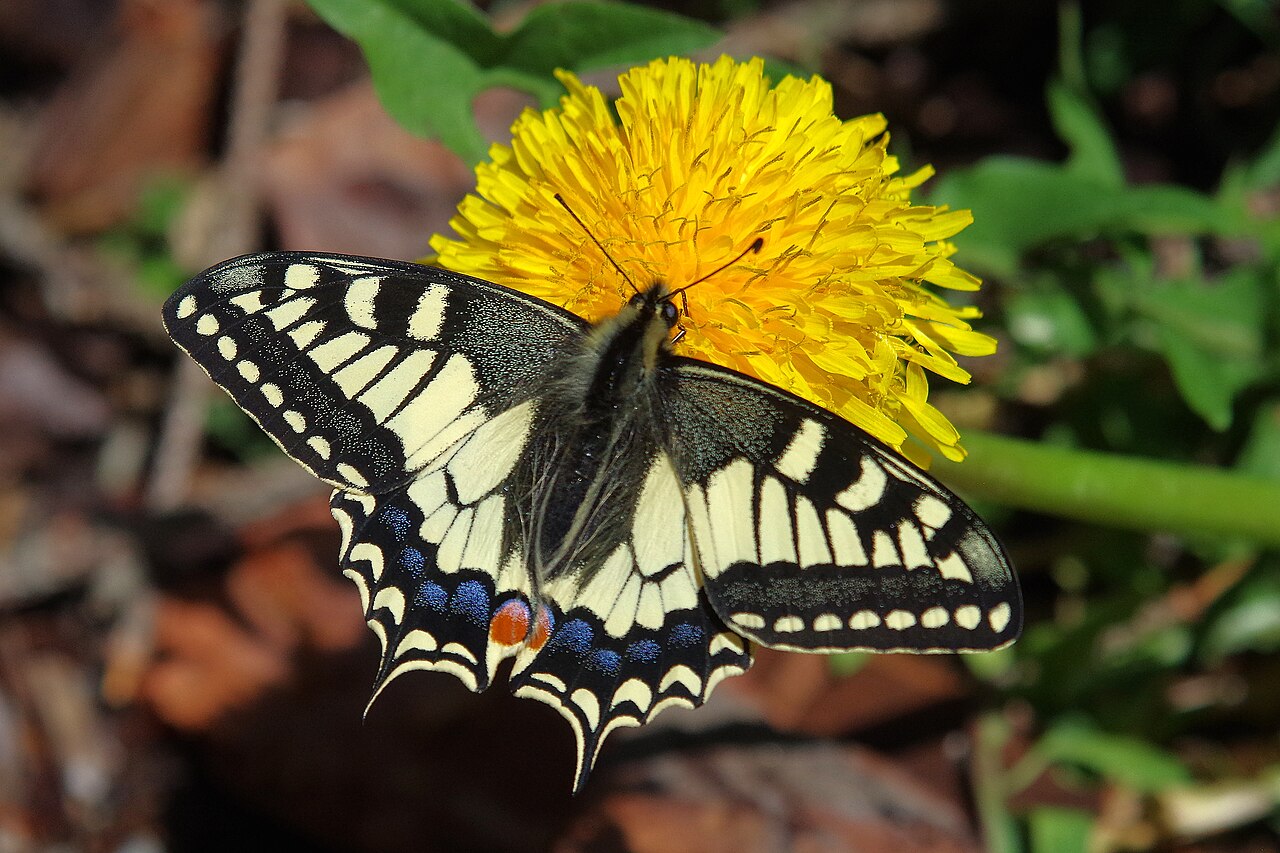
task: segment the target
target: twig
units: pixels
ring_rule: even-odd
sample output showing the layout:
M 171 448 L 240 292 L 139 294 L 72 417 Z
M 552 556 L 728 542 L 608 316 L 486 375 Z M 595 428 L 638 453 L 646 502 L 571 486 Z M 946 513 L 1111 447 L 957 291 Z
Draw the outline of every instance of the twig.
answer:
M 243 37 L 235 71 L 235 83 L 226 156 L 218 174 L 216 191 L 220 210 L 214 226 L 201 236 L 188 259 L 196 269 L 223 259 L 255 248 L 259 213 L 259 195 L 254 179 L 254 165 L 268 135 L 269 117 L 277 96 L 282 63 L 287 9 L 286 0 L 250 0 L 242 25 Z M 208 398 L 208 383 L 194 363 L 184 357 L 175 369 L 171 400 L 163 422 L 145 504 L 153 510 L 170 510 L 184 501 L 199 453 Z

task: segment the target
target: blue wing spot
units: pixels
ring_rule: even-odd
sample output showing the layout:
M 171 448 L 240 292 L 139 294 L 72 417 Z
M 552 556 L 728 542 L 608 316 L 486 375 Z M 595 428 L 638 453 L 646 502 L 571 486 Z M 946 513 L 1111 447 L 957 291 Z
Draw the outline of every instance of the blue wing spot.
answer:
M 382 511 L 380 520 L 390 529 L 397 540 L 403 540 L 408 535 L 411 525 L 409 516 L 407 512 L 397 507 L 387 507 Z
M 629 660 L 645 663 L 651 663 L 657 660 L 661 652 L 661 646 L 655 641 L 646 639 L 635 642 L 630 645 L 627 650 L 626 655 Z
M 425 558 L 421 551 L 411 546 L 406 546 L 401 552 L 398 559 L 400 565 L 416 578 L 420 578 L 424 574 L 425 566 Z
M 426 607 L 438 612 L 443 612 L 448 598 L 446 591 L 439 585 L 433 582 L 426 582 L 419 587 L 414 599 L 415 606 Z
M 690 623 L 681 623 L 673 628 L 670 635 L 670 640 L 673 645 L 684 647 L 692 646 L 702 641 L 704 634 L 703 630 L 699 627 Z
M 621 661 L 621 657 L 615 651 L 604 649 L 596 651 L 589 661 L 591 667 L 609 675 L 616 674 L 619 669 Z
M 454 613 L 463 615 L 466 619 L 478 625 L 487 626 L 490 620 L 490 607 L 489 596 L 484 586 L 479 581 L 471 580 L 461 583 L 453 593 L 450 609 Z
M 572 652 L 580 656 L 585 655 L 590 649 L 593 638 L 593 631 L 589 624 L 580 619 L 575 619 L 562 625 L 553 638 L 552 645 L 565 647 Z

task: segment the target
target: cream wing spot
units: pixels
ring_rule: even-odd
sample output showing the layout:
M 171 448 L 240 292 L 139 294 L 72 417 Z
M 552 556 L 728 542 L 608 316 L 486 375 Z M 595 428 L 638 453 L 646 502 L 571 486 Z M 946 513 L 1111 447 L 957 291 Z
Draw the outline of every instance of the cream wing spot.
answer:
M 664 693 L 673 685 L 678 683 L 684 686 L 692 696 L 700 696 L 703 688 L 702 679 L 688 666 L 681 664 L 670 668 L 664 676 L 659 685 L 659 692 Z
M 815 617 L 813 624 L 814 630 L 822 632 L 840 629 L 844 627 L 844 622 L 840 617 L 832 613 L 825 613 Z
M 260 291 L 251 291 L 246 293 L 242 293 L 234 297 L 229 300 L 230 304 L 234 305 L 246 314 L 253 314 L 259 312 L 265 307 L 262 301 L 262 295 Z
M 279 387 L 273 383 L 266 383 L 261 386 L 260 391 L 269 405 L 276 408 L 280 407 L 284 401 L 283 393 Z
M 732 614 L 730 619 L 734 624 L 746 629 L 751 630 L 762 629 L 765 625 L 765 621 L 763 617 L 758 614 L 747 612 L 738 612 Z
M 331 447 L 328 441 L 322 436 L 313 436 L 307 440 L 308 446 L 322 458 L 326 460 L 330 458 L 331 452 Z
M 368 482 L 361 473 L 348 463 L 338 463 L 336 470 L 338 474 L 347 481 L 358 487 L 363 487 L 368 486 Z
M 942 500 L 932 495 L 924 494 L 917 499 L 914 506 L 914 511 L 918 520 L 926 527 L 935 530 L 939 529 L 950 519 L 952 512 L 949 506 Z
M 957 625 L 968 630 L 973 630 L 980 624 L 981 616 L 981 609 L 975 605 L 963 605 L 955 610 L 954 616 Z
M 284 278 L 285 286 L 290 289 L 297 290 L 303 290 L 314 286 L 320 282 L 320 269 L 313 264 L 303 263 L 294 263 L 287 267 Z
M 886 530 L 876 530 L 872 538 L 872 563 L 877 567 L 883 568 L 902 564 L 892 539 Z
M 381 346 L 361 356 L 335 373 L 333 379 L 347 396 L 356 397 L 374 381 L 393 359 L 397 351 L 394 346 Z
M 777 461 L 775 466 L 779 473 L 800 484 L 805 483 L 815 467 L 826 438 L 825 428 L 815 420 L 807 419 L 802 422 L 800 427 L 793 435 L 787 447 Z
M 635 623 L 649 629 L 656 630 L 660 628 L 665 620 L 667 611 L 663 605 L 663 601 L 658 584 L 647 582 L 642 583 L 638 606 L 635 616 Z
M 798 561 L 795 545 L 789 500 L 782 482 L 775 477 L 766 477 L 760 491 L 758 530 L 759 564 L 765 567 L 775 562 L 794 563 Z
M 610 703 L 610 710 L 617 707 L 625 702 L 631 702 L 644 714 L 652 704 L 653 700 L 652 690 L 641 680 L 637 678 L 629 678 L 616 688 Z
M 988 621 L 993 631 L 998 634 L 1003 632 L 1010 622 L 1011 616 L 1011 608 L 1007 602 L 1001 602 L 991 609 L 988 614 Z
M 247 381 L 251 383 L 256 383 L 260 380 L 261 376 L 260 370 L 255 363 L 245 360 L 241 360 L 237 365 L 237 369 L 241 376 Z
M 263 311 L 261 315 L 271 322 L 276 331 L 281 331 L 297 322 L 315 305 L 315 301 L 309 297 L 295 297 L 279 302 L 271 308 Z
M 778 618 L 774 623 L 773 630 L 779 633 L 794 633 L 804 630 L 805 626 L 804 620 L 797 616 L 791 615 Z
M 898 537 L 898 544 L 901 551 L 904 568 L 911 569 L 932 566 L 933 562 L 929 555 L 923 538 L 918 527 L 908 519 L 899 522 L 897 529 Z
M 488 570 L 497 565 L 501 555 L 503 512 L 503 496 L 493 495 L 480 503 L 476 509 L 466 547 L 461 560 L 461 567 Z
M 419 651 L 432 652 L 438 648 L 438 643 L 432 634 L 422 629 L 413 629 L 406 634 L 395 650 L 395 657 L 399 658 L 410 651 Z
M 704 570 L 713 576 L 737 563 L 754 561 L 754 521 L 752 509 L 753 467 L 745 458 L 738 458 L 711 476 L 706 492 L 706 497 L 715 556 L 719 562 L 716 566 L 704 566 Z
M 350 319 L 355 325 L 365 329 L 373 330 L 377 328 L 377 322 L 374 311 L 374 304 L 380 288 L 381 278 L 374 276 L 366 276 L 354 279 L 350 283 L 344 298 L 344 307 Z
M 220 328 L 219 320 L 211 314 L 203 314 L 196 323 L 196 332 L 205 336 L 210 336 L 217 333 Z
M 660 590 L 664 608 L 668 610 L 677 610 L 692 609 L 698 606 L 698 590 L 687 570 L 673 573 L 660 582 Z
M 405 598 L 400 589 L 394 586 L 385 586 L 378 590 L 373 601 L 372 610 L 386 609 L 391 615 L 393 620 L 396 624 L 402 624 L 406 606 Z
M 416 392 L 385 425 L 404 440 L 408 467 L 412 468 L 427 463 L 454 441 L 477 426 L 483 419 L 483 413 L 475 412 L 470 420 L 461 417 L 480 391 L 470 364 L 461 354 L 453 354 L 426 387 Z M 413 390 L 412 385 L 402 393 L 402 399 Z
M 944 626 L 949 622 L 949 616 L 948 612 L 944 607 L 936 606 L 926 610 L 921 614 L 920 623 L 924 628 L 936 628 Z
M 861 512 L 877 504 L 882 498 L 888 483 L 887 475 L 882 467 L 868 455 L 861 458 L 860 477 L 836 495 L 836 502 L 852 512 Z
M 349 361 L 370 343 L 370 337 L 360 332 L 347 332 L 308 351 L 307 354 L 322 372 L 331 373 Z
M 297 433 L 302 434 L 306 429 L 306 421 L 304 416 L 300 413 L 294 410 L 286 410 L 283 414 L 283 418 L 288 425 Z
M 916 624 L 917 620 L 914 614 L 904 610 L 897 609 L 890 612 L 885 618 L 884 623 L 888 628 L 899 631 L 908 629 L 912 627 Z
M 433 340 L 438 334 L 444 322 L 446 308 L 447 287 L 431 283 L 421 295 L 408 324 L 408 334 L 417 340 L 426 341 Z
M 958 553 L 953 552 L 936 560 L 936 567 L 943 578 L 961 581 L 967 583 L 973 583 L 973 578 L 967 566 Z
M 881 624 L 881 619 L 876 613 L 868 609 L 864 609 L 853 614 L 850 618 L 848 623 L 851 630 L 860 630 L 874 628 Z
M 225 360 L 230 361 L 236 358 L 238 352 L 238 348 L 236 342 L 228 336 L 223 335 L 217 340 L 217 348 L 219 353 Z
M 832 563 L 832 554 L 827 542 L 827 535 L 814 504 L 802 495 L 796 498 L 795 504 L 796 526 L 796 536 L 799 547 L 799 565 L 803 567 L 815 565 L 828 565 Z
M 865 566 L 868 562 L 868 558 L 856 527 L 845 512 L 833 509 L 826 513 L 827 522 L 834 558 L 840 566 Z
M 581 710 L 589 728 L 593 730 L 599 727 L 600 720 L 600 714 L 599 701 L 591 691 L 584 688 L 578 688 L 570 697 L 570 701 Z
M 186 319 L 195 313 L 197 309 L 197 301 L 193 295 L 186 295 L 179 303 L 176 312 L 177 319 Z
M 324 330 L 326 325 L 324 321 L 312 320 L 289 329 L 287 334 L 299 350 L 306 350 L 320 335 Z
M 385 421 L 431 368 L 436 358 L 436 353 L 429 350 L 416 350 L 411 352 L 390 370 L 380 376 L 374 384 L 368 387 L 355 398 L 367 407 L 378 421 Z

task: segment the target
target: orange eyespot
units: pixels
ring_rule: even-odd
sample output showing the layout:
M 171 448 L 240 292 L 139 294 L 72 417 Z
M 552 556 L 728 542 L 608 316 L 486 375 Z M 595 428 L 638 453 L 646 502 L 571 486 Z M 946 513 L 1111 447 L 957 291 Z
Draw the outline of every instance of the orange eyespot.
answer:
M 490 626 L 490 638 L 497 643 L 509 646 L 523 642 L 528 635 L 530 620 L 530 608 L 523 600 L 513 599 L 503 604 L 493 615 Z

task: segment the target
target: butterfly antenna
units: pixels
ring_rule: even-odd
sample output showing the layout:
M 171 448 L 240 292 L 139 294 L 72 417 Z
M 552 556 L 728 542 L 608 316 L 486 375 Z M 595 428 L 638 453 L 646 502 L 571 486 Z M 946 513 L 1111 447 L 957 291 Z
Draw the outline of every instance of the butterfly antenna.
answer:
M 763 245 L 763 238 L 757 237 L 749 246 L 733 259 L 698 279 L 668 293 L 667 298 L 677 295 L 683 295 L 686 290 L 716 275 L 741 261 L 746 255 L 759 252 Z
M 640 293 L 639 289 L 627 274 L 614 259 L 582 220 L 567 203 L 560 193 L 556 192 L 554 196 L 555 200 L 564 207 L 569 214 L 582 229 L 607 259 L 636 293 Z

